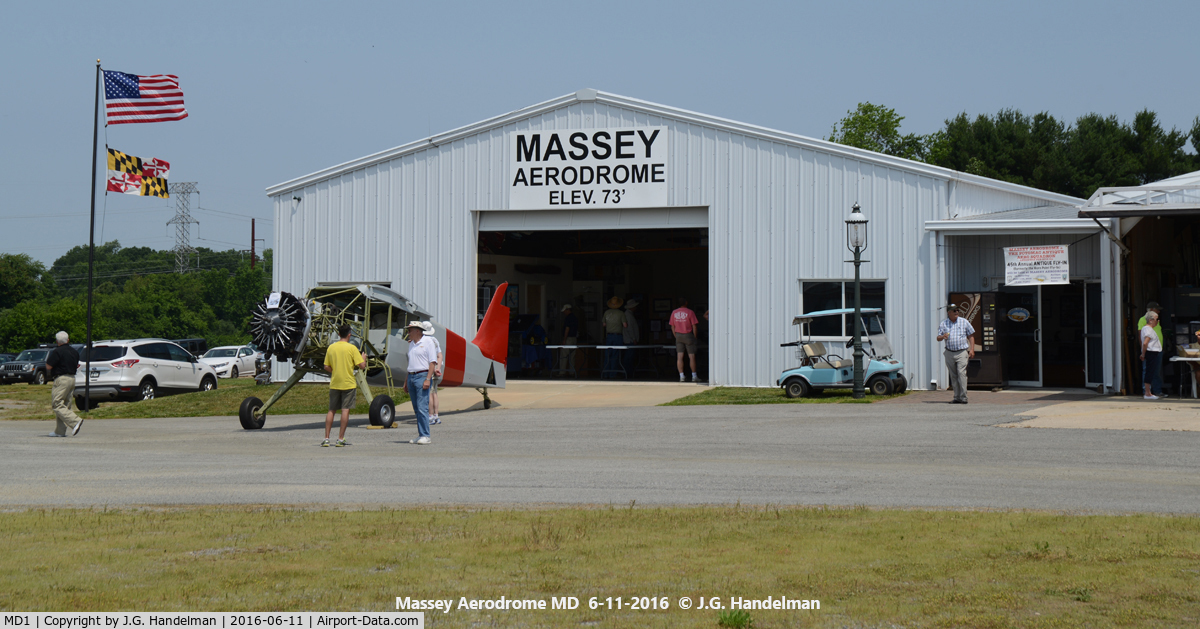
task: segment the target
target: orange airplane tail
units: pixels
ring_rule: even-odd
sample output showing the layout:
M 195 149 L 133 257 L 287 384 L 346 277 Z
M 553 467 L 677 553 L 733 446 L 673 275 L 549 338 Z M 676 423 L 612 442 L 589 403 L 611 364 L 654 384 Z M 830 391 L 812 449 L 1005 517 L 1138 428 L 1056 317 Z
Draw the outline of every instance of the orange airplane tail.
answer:
M 509 308 L 503 305 L 503 299 L 508 285 L 507 281 L 498 286 L 472 343 L 479 347 L 483 356 L 495 361 L 506 364 L 508 349 L 509 321 Z

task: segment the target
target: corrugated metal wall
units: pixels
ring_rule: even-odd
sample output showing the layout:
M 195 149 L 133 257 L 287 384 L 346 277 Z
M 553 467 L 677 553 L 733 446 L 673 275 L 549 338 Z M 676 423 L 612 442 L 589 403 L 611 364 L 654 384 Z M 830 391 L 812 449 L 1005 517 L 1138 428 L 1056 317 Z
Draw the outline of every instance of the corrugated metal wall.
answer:
M 995 290 L 995 285 L 990 282 L 987 288 L 983 287 L 982 278 L 1004 277 L 1004 259 L 1002 247 L 1033 246 L 1076 243 L 1068 247 L 1069 274 L 1072 279 L 1101 280 L 1100 255 L 1102 233 L 1089 236 L 1068 234 L 1063 235 L 1040 235 L 946 236 L 948 282 L 950 291 L 973 292 Z
M 790 321 L 799 309 L 799 279 L 853 279 L 843 220 L 857 201 L 870 221 L 870 240 L 862 277 L 887 278 L 886 301 L 892 343 L 917 383 L 928 382 L 938 357 L 931 336 L 939 317 L 930 287 L 932 235 L 924 231 L 924 221 L 949 217 L 947 179 L 827 152 L 809 146 L 595 101 L 574 101 L 557 108 L 452 141 L 275 194 L 275 289 L 299 293 L 321 281 L 383 280 L 469 339 L 475 334 L 476 213 L 507 209 L 506 133 L 519 129 L 546 130 L 664 125 L 670 128 L 669 205 L 709 208 L 709 279 L 711 380 L 719 385 L 773 386 L 780 371 L 791 365 L 793 353 L 778 346 L 795 338 Z M 1040 206 L 1045 200 L 960 184 L 956 195 L 970 200 L 972 212 Z

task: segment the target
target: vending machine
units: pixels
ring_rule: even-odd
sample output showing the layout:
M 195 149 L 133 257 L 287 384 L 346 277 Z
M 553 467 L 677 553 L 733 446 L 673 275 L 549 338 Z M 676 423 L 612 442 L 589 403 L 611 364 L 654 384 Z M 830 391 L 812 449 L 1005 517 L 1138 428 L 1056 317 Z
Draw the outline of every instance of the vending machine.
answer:
M 991 387 L 1005 386 L 1007 382 L 1004 373 L 997 337 L 997 326 L 996 293 L 992 292 L 982 293 L 950 293 L 950 302 L 958 306 L 960 315 L 968 320 L 975 330 L 972 340 L 976 357 L 968 361 L 968 382 L 970 386 Z

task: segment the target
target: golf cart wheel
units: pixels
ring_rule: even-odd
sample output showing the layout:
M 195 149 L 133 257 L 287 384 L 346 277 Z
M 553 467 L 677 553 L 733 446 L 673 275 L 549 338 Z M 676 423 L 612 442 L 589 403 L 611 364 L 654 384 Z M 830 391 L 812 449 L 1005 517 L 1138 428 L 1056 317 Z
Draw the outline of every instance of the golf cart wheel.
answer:
M 893 394 L 893 386 L 891 380 L 885 376 L 879 375 L 870 379 L 867 384 L 868 391 L 873 395 L 884 396 Z
M 807 396 L 810 392 L 810 387 L 802 378 L 794 377 L 787 380 L 783 386 L 786 397 L 793 399 Z
M 383 394 L 375 397 L 370 406 L 369 413 L 369 420 L 371 425 L 389 428 L 393 425 L 395 409 L 394 403 L 391 397 Z
M 255 414 L 263 405 L 262 401 L 255 397 L 249 397 L 243 401 L 239 410 L 239 419 L 242 427 L 247 430 L 255 430 L 263 428 L 265 424 L 265 414 L 259 415 L 256 419 Z
M 906 391 L 908 384 L 906 377 L 902 374 L 898 374 L 895 381 L 894 392 L 898 394 Z

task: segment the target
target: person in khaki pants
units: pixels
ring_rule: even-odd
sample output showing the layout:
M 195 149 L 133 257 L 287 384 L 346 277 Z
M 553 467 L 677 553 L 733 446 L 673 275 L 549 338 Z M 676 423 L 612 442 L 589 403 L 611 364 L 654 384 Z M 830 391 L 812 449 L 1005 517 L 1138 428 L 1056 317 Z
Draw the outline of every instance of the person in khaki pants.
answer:
M 969 358 L 975 358 L 972 335 L 976 332 L 968 320 L 959 316 L 959 306 L 950 303 L 947 307 L 947 318 L 939 325 L 937 341 L 945 341 L 944 356 L 954 394 L 951 404 L 967 404 L 967 367 Z
M 73 397 L 76 382 L 75 375 L 79 362 L 79 356 L 75 349 L 70 346 L 67 332 L 61 331 L 56 334 L 57 347 L 49 353 L 46 359 L 47 370 L 53 381 L 51 402 L 56 418 L 55 432 L 49 433 L 49 437 L 66 437 L 68 429 L 72 436 L 77 435 L 83 421 L 72 409 Z

